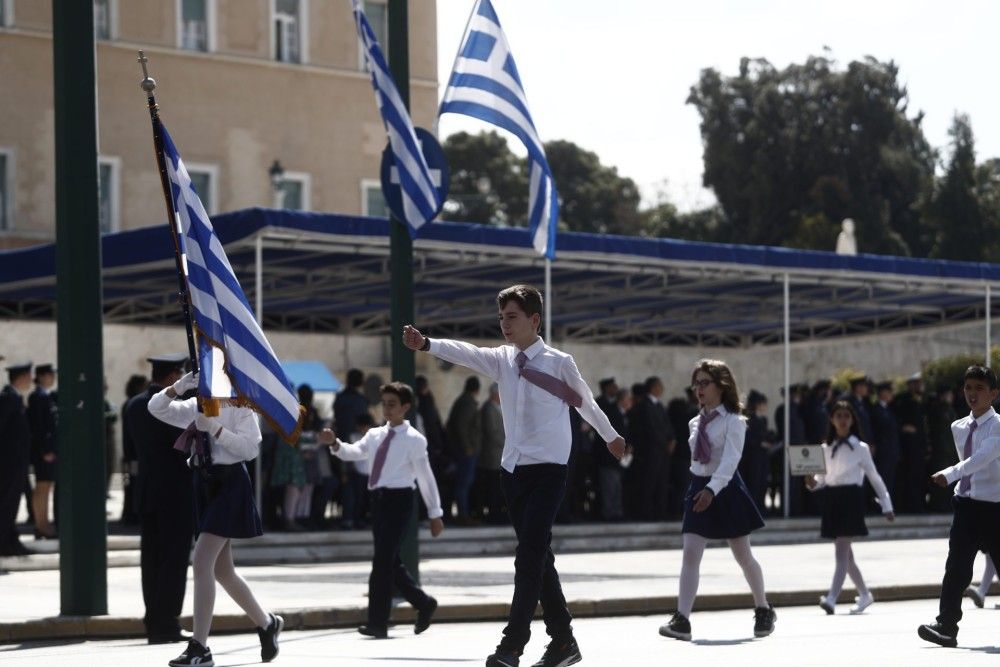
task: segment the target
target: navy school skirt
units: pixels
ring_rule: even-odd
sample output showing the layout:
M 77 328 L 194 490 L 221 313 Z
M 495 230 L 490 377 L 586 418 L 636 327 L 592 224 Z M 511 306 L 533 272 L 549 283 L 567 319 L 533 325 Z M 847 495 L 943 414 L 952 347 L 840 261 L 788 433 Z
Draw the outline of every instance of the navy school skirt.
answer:
M 730 539 L 744 536 L 764 526 L 764 520 L 740 475 L 737 471 L 728 484 L 715 495 L 712 502 L 705 511 L 698 513 L 692 511 L 694 496 L 707 485 L 712 478 L 692 475 L 690 485 L 684 499 L 683 533 L 693 533 L 709 539 Z
M 821 531 L 821 537 L 831 539 L 842 537 L 860 537 L 867 536 L 868 532 L 865 520 L 866 505 L 863 486 L 850 484 L 825 487 L 819 490 L 822 508 Z
M 249 538 L 263 535 L 261 520 L 255 503 L 253 489 L 244 463 L 227 465 L 212 465 L 207 471 L 193 470 L 194 480 L 196 524 L 198 534 L 205 532 L 228 538 Z

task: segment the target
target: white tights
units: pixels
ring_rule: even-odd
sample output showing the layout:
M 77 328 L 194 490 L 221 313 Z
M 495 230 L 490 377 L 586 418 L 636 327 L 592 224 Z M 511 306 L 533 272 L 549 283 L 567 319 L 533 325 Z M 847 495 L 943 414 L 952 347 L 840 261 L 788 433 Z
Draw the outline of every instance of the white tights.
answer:
M 201 645 L 206 646 L 214 612 L 215 592 L 215 582 L 218 581 L 226 592 L 243 610 L 258 628 L 266 628 L 270 622 L 270 617 L 261 607 L 250 590 L 246 582 L 236 571 L 233 562 L 230 539 L 204 532 L 199 536 L 194 548 L 193 557 L 194 583 L 194 607 L 193 630 L 194 637 Z
M 869 594 L 869 590 L 855 561 L 852 546 L 852 538 L 848 537 L 835 538 L 835 570 L 829 591 L 826 599 L 831 604 L 836 604 L 845 580 L 845 575 L 850 577 L 860 595 L 865 596 Z
M 699 584 L 701 560 L 708 540 L 700 535 L 689 533 L 683 533 L 683 557 L 679 584 L 678 611 L 686 617 L 690 617 Z M 754 557 L 751 550 L 749 535 L 728 540 L 728 544 L 750 587 L 753 595 L 755 607 L 768 607 L 761 567 Z
M 996 577 L 997 573 L 995 566 L 990 556 L 987 553 L 985 567 L 979 587 L 979 593 L 982 598 L 987 597 L 993 580 Z

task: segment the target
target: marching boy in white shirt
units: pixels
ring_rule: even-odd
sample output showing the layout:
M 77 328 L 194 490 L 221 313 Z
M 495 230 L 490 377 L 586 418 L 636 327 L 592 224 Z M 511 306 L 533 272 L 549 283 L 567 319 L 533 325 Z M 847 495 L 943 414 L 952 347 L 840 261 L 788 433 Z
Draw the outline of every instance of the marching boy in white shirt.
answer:
M 501 460 L 502 487 L 518 542 L 515 560 L 515 587 L 507 626 L 498 648 L 486 661 L 487 667 L 518 667 L 521 654 L 530 637 L 530 622 L 540 601 L 547 633 L 553 638 L 536 667 L 552 667 L 575 664 L 583 659 L 571 630 L 571 618 L 563 594 L 550 545 L 553 522 L 565 491 L 571 436 L 568 408 L 571 404 L 592 425 L 618 459 L 624 454 L 626 445 L 597 404 L 571 356 L 546 344 L 539 335 L 543 296 L 529 285 L 516 285 L 502 290 L 497 297 L 500 327 L 507 345 L 480 348 L 461 341 L 430 339 L 409 324 L 403 331 L 404 343 L 412 350 L 421 350 L 491 377 L 499 386 L 506 439 Z
M 426 438 L 405 419 L 413 404 L 413 390 L 402 382 L 393 382 L 380 387 L 382 410 L 388 424 L 369 430 L 358 442 L 350 444 L 339 441 L 330 428 L 321 431 L 320 442 L 330 445 L 331 453 L 346 461 L 368 460 L 370 466 L 369 483 L 374 549 L 369 585 L 368 623 L 357 629 L 361 634 L 379 639 L 387 638 L 393 585 L 418 612 L 414 631 L 418 635 L 428 628 L 438 604 L 434 598 L 426 594 L 413 579 L 401 560 L 400 549 L 413 506 L 414 498 L 413 489 L 415 480 L 427 508 L 432 536 L 437 537 L 443 531 L 442 512 L 438 489 L 429 464 Z

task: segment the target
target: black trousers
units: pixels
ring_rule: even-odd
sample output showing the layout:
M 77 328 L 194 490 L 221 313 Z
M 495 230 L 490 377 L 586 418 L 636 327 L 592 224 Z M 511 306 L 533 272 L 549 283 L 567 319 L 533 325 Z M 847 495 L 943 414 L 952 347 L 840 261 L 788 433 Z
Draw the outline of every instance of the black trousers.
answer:
M 143 600 L 145 605 L 144 623 L 148 637 L 166 636 L 175 634 L 180 630 L 179 621 L 186 589 L 187 573 L 194 530 L 193 512 L 190 505 L 182 505 L 176 509 L 162 508 L 144 512 L 141 517 L 140 532 L 140 560 Z
M 572 637 L 571 618 L 554 563 L 554 555 L 551 549 L 552 527 L 564 493 L 567 479 L 567 466 L 556 464 L 537 464 L 516 467 L 514 473 L 502 471 L 502 485 L 511 521 L 518 539 L 515 558 L 515 586 L 507 626 L 504 630 L 503 647 L 520 652 L 530 639 L 530 624 L 537 606 L 541 603 L 547 633 L 557 642 Z
M 369 579 L 368 626 L 376 628 L 386 628 L 389 622 L 394 584 L 401 595 L 416 609 L 423 609 L 428 603 L 430 598 L 417 584 L 402 562 L 400 555 L 400 549 L 413 508 L 414 494 L 413 489 L 374 489 L 370 495 L 374 549 L 371 573 Z
M 0 554 L 12 553 L 21 544 L 16 527 L 16 518 L 26 478 L 27 463 L 4 461 L 1 466 L 11 466 L 0 475 Z M 31 505 L 29 498 L 28 506 L 30 509 Z
M 962 617 L 961 604 L 964 592 L 972 581 L 974 561 L 978 551 L 983 550 L 992 557 L 995 563 L 1000 562 L 1000 504 L 956 497 L 954 503 L 954 514 L 949 541 L 949 551 L 946 563 L 937 621 L 948 629 L 957 631 L 957 626 Z

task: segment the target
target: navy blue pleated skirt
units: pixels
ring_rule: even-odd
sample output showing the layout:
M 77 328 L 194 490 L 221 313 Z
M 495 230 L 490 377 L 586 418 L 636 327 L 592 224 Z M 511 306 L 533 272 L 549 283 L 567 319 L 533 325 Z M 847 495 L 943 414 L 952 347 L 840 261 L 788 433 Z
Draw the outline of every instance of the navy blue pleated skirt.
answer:
M 709 539 L 730 539 L 744 536 L 764 526 L 764 521 L 741 476 L 736 472 L 726 487 L 720 490 L 706 510 L 699 513 L 692 512 L 694 496 L 707 485 L 711 478 L 691 475 L 691 483 L 684 499 L 683 533 L 693 533 Z
M 249 538 L 263 535 L 261 520 L 255 503 L 253 489 L 244 463 L 228 465 L 212 465 L 208 475 L 195 469 L 194 477 L 196 524 L 198 533 L 205 532 L 228 538 Z
M 821 529 L 821 538 L 835 539 L 839 537 L 861 537 L 869 535 L 865 520 L 866 506 L 864 488 L 860 485 L 839 485 L 826 487 L 819 490 L 822 510 Z

